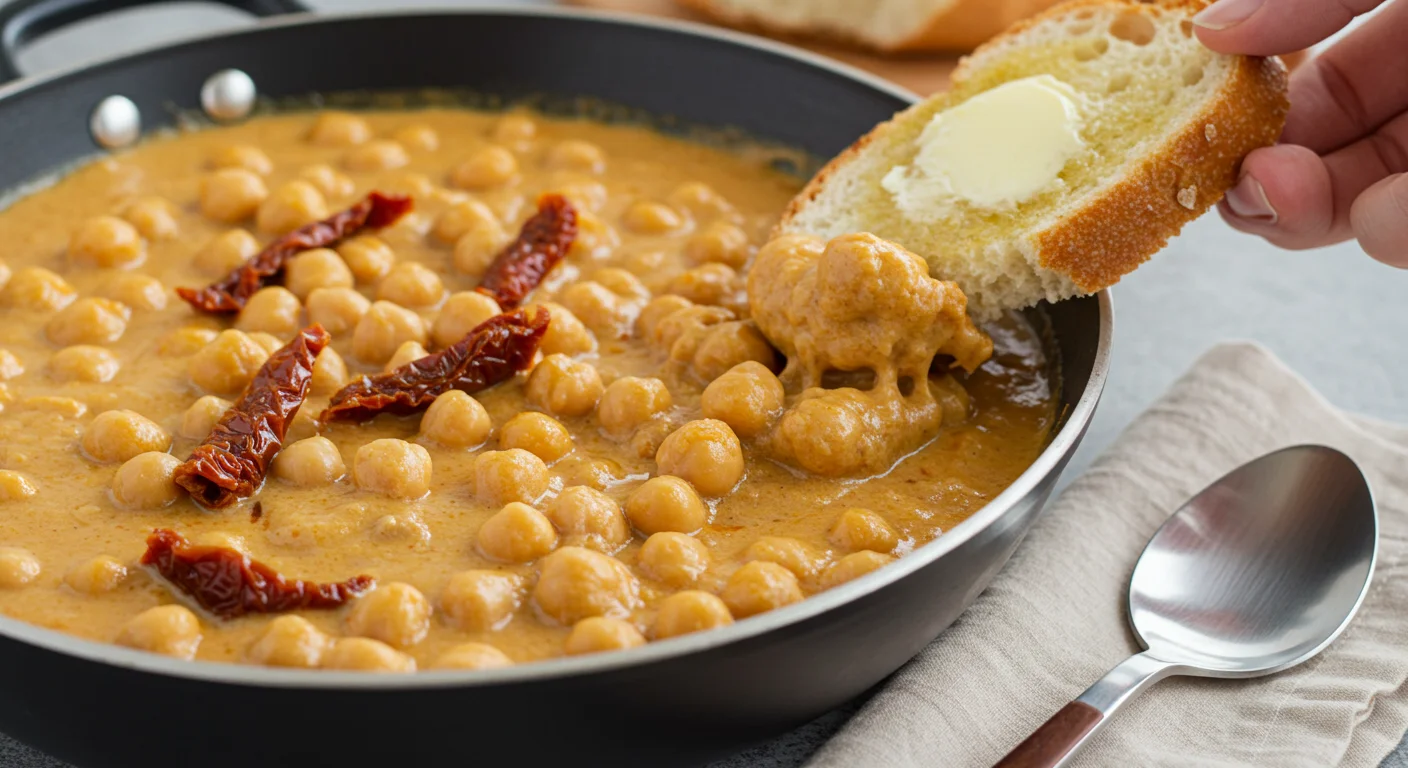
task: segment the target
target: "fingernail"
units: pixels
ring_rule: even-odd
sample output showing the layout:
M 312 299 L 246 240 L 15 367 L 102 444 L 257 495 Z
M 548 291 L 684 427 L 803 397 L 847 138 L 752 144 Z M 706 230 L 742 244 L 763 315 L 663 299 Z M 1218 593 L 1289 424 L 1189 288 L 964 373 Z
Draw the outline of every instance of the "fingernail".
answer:
M 1219 0 L 1194 16 L 1193 21 L 1196 25 L 1213 30 L 1223 30 L 1241 23 L 1249 18 L 1257 12 L 1263 4 L 1265 0 Z
M 1227 205 L 1235 215 L 1245 220 L 1261 223 L 1275 224 L 1279 216 L 1272 206 L 1261 183 L 1250 175 L 1244 175 L 1237 185 L 1227 193 L 1225 198 Z

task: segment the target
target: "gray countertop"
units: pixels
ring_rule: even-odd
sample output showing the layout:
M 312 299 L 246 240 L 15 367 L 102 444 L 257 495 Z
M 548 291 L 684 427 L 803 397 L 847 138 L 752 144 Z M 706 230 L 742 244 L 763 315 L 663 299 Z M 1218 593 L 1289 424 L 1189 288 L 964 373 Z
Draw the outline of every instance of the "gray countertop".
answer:
M 1193 224 L 1150 264 L 1125 280 L 1115 291 L 1117 327 L 1113 366 L 1104 399 L 1086 440 L 1067 471 L 1066 480 L 1082 471 L 1142 409 L 1157 397 L 1207 348 L 1226 339 L 1252 339 L 1270 347 L 1339 407 L 1387 420 L 1408 422 L 1408 348 L 1403 340 L 1408 326 L 1408 274 L 1374 262 L 1352 244 L 1304 252 L 1284 252 L 1230 230 L 1213 214 Z M 250 23 L 245 16 L 221 7 L 180 4 L 158 10 L 128 12 L 105 21 L 101 29 L 92 25 L 64 30 L 31 45 L 20 59 L 30 73 L 141 47 L 189 34 Z M 855 703 L 779 739 L 720 763 L 718 767 L 797 766 L 854 711 Z M 0 766 L 7 768 L 65 768 L 62 764 L 0 736 Z M 390 7 L 396 0 L 313 0 L 312 6 L 329 11 Z M 1408 768 L 1408 745 L 1403 745 L 1383 764 L 1388 768 Z M 414 6 L 463 6 L 473 4 L 464 0 L 418 0 Z

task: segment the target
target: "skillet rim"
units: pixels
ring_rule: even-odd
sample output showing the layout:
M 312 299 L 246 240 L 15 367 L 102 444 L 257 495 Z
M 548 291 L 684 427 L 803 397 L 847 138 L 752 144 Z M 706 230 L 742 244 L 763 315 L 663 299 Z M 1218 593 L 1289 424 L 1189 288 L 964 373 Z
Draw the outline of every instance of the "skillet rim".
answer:
M 627 667 L 653 664 L 738 643 L 820 616 L 907 577 L 975 537 L 1000 520 L 1049 478 L 1062 470 L 1090 424 L 1107 380 L 1113 335 L 1113 305 L 1109 290 L 1096 294 L 1098 324 L 1095 353 L 1086 385 L 1062 426 L 1032 464 L 1000 494 L 954 528 L 885 567 L 791 605 L 706 632 L 681 636 L 618 652 L 558 658 L 489 670 L 427 670 L 405 675 L 379 675 L 345 671 L 275 669 L 232 663 L 181 660 L 63 633 L 0 615 L 0 636 L 79 659 L 167 677 L 249 687 L 368 691 L 491 686 L 604 673 Z M 578 8 L 493 5 L 458 9 L 433 8 L 290 14 L 260 20 L 247 27 L 183 37 L 155 47 L 94 60 L 0 85 L 0 102 L 29 89 L 83 75 L 121 61 L 145 57 L 159 57 L 208 40 L 254 35 L 271 28 L 297 27 L 368 18 L 507 15 L 534 18 L 564 18 L 611 25 L 633 26 L 661 33 L 692 36 L 774 55 L 856 82 L 909 104 L 918 100 L 917 94 L 861 69 L 785 43 L 686 20 L 648 18 L 621 13 Z

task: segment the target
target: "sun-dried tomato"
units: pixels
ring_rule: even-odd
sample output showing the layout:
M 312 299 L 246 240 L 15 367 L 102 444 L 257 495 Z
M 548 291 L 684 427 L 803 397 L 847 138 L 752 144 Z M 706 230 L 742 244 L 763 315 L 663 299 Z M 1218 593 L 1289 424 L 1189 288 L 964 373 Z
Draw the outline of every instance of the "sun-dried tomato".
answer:
M 275 240 L 224 278 L 202 289 L 176 288 L 179 296 L 200 311 L 216 314 L 238 313 L 249 298 L 260 289 L 277 281 L 291 258 L 300 252 L 315 248 L 330 247 L 367 229 L 379 229 L 394 223 L 414 206 L 410 197 L 385 195 L 373 191 L 365 200 L 324 220 L 309 224 Z
M 392 371 L 354 381 L 332 396 L 329 407 L 319 416 L 322 421 L 364 421 L 382 413 L 407 415 L 428 407 L 437 396 L 453 389 L 473 394 L 508 379 L 529 366 L 549 325 L 550 317 L 546 308 L 538 307 L 532 312 L 521 310 L 496 316 L 479 325 L 458 342 L 437 353 L 423 357 Z
M 153 568 L 170 584 L 215 616 L 230 619 L 253 613 L 270 613 L 306 609 L 329 609 L 338 607 L 372 587 L 375 581 L 365 574 L 337 583 L 321 583 L 287 579 L 272 568 L 228 547 L 191 545 L 182 535 L 168 529 L 157 529 L 146 539 L 147 549 L 141 559 L 142 564 Z
M 525 222 L 516 240 L 499 253 L 486 271 L 477 290 L 495 299 L 503 309 L 516 308 L 528 294 L 538 286 L 555 265 L 564 258 L 575 240 L 578 230 L 576 209 L 564 196 L 547 193 L 538 199 L 538 212 Z
M 329 343 L 329 335 L 319 324 L 303 330 L 288 344 L 271 355 L 236 402 L 219 420 L 208 437 L 174 473 L 175 482 L 190 492 L 193 499 L 206 507 L 223 508 L 251 495 L 261 487 L 273 458 L 280 449 L 288 426 L 296 415 L 307 393 L 316 356 Z

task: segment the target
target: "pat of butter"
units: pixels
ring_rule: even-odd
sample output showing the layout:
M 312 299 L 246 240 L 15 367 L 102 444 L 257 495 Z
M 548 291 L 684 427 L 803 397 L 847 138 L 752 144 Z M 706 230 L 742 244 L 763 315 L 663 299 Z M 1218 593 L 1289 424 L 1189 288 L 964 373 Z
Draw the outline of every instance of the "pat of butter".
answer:
M 1069 160 L 1082 149 L 1080 93 L 1051 75 L 1039 75 L 1005 83 L 935 115 L 917 140 L 918 151 L 911 165 L 894 167 L 884 178 L 881 185 L 893 196 L 899 209 L 912 220 L 932 217 L 937 209 L 960 199 L 980 208 L 1009 209 L 1059 184 L 1059 175 Z

